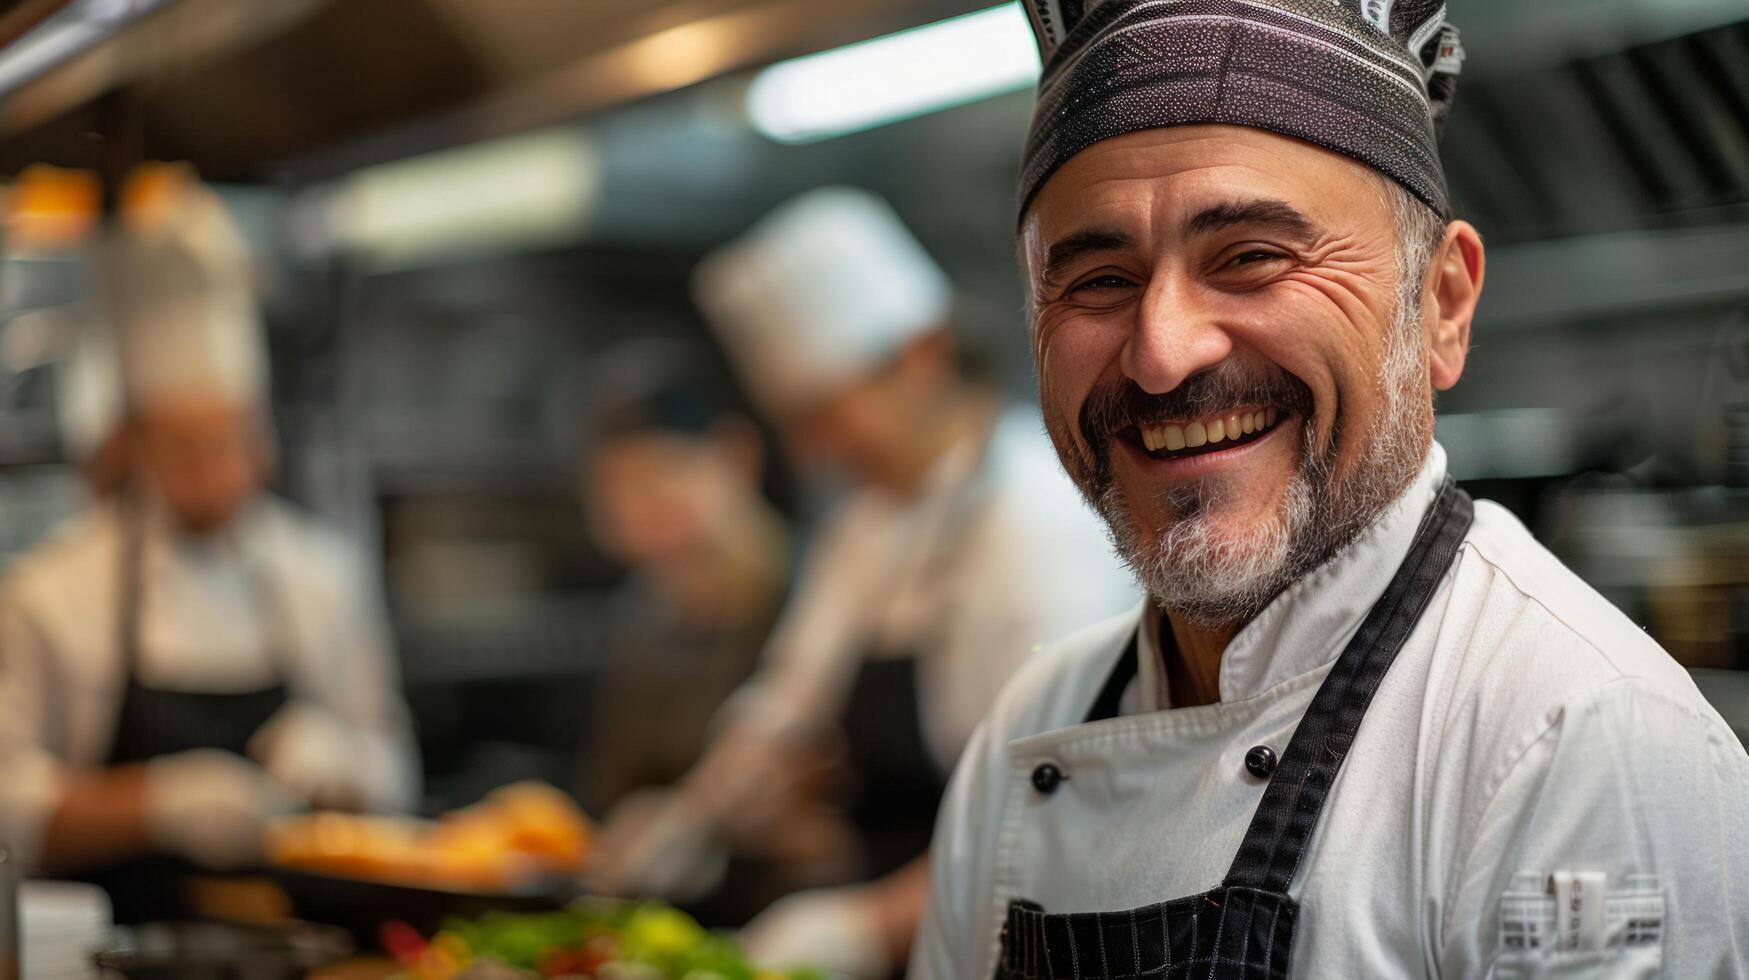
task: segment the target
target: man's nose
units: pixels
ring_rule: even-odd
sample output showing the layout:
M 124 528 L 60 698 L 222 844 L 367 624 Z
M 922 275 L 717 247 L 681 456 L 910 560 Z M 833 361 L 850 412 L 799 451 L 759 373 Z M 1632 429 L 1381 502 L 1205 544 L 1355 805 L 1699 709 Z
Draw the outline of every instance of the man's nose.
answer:
M 1197 301 L 1193 291 L 1171 277 L 1163 277 L 1150 284 L 1138 311 L 1137 320 L 1122 352 L 1121 367 L 1128 377 L 1149 394 L 1162 394 L 1174 390 L 1187 378 L 1225 360 L 1233 351 L 1232 340 L 1207 307 Z

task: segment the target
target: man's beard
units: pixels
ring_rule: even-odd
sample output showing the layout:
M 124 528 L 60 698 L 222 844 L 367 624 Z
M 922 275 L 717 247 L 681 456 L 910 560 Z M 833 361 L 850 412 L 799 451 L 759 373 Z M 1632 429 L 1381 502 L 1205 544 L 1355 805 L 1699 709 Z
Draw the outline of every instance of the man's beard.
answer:
M 1047 420 L 1066 467 L 1083 494 L 1104 518 L 1116 550 L 1156 602 L 1192 623 L 1208 627 L 1244 622 L 1289 585 L 1328 560 L 1375 520 L 1418 473 L 1432 430 L 1431 398 L 1419 350 L 1419 302 L 1400 300 L 1380 373 L 1381 407 L 1360 456 L 1342 480 L 1335 477 L 1335 463 L 1348 434 L 1335 427 L 1325 449 L 1316 448 L 1310 388 L 1284 371 L 1230 361 L 1192 377 L 1166 395 L 1149 395 L 1128 380 L 1094 390 L 1083 405 L 1079 426 L 1090 452 L 1083 452 L 1061 429 L 1062 419 Z M 1215 475 L 1158 490 L 1155 503 L 1177 518 L 1167 527 L 1144 528 L 1111 471 L 1112 440 L 1129 425 L 1207 416 L 1250 405 L 1274 405 L 1300 422 L 1302 453 L 1294 475 L 1269 515 L 1239 532 L 1221 526 L 1220 511 L 1248 489 L 1237 481 Z

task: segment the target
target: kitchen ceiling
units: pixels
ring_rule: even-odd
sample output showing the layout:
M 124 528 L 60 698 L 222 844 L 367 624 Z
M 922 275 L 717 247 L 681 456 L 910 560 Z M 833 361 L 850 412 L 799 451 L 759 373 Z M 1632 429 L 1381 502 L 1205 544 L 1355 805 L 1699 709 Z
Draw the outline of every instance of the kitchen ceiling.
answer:
M 701 148 L 673 165 L 720 150 L 707 190 L 720 195 L 734 159 L 773 182 L 812 159 L 843 166 L 838 153 L 784 154 L 700 129 L 699 99 L 647 100 L 711 77 L 980 7 L 989 0 L 369 0 L 177 0 L 114 40 L 107 58 L 86 57 L 0 100 L 0 174 L 37 160 L 94 168 L 119 141 L 133 156 L 192 160 L 213 180 L 316 182 L 382 160 L 588 116 L 644 99 L 653 103 L 634 126 L 615 126 L 633 182 L 654 170 L 671 182 L 670 146 L 690 139 Z M 1592 234 L 1657 225 L 1708 225 L 1738 218 L 1749 203 L 1749 25 L 1737 0 L 1553 0 L 1533 12 L 1509 0 L 1470 0 L 1454 9 L 1472 49 L 1444 150 L 1458 204 L 1503 242 Z M 914 139 L 950 138 L 927 125 L 853 142 L 858 158 L 923 159 Z M 1007 162 L 1024 97 L 955 115 L 959 137 L 986 116 Z M 700 223 L 699 203 L 668 188 L 640 202 L 640 225 L 672 197 L 690 225 Z M 0 11 L 0 39 L 19 18 L 37 18 L 63 0 L 27 0 Z M 196 44 L 189 23 L 207 24 L 233 22 L 231 45 Z M 127 90 L 105 104 L 76 96 L 96 89 L 104 67 Z M 968 181 L 948 160 L 912 173 L 926 182 L 936 170 Z M 761 202 L 784 191 L 774 188 L 737 195 Z M 669 133 L 656 151 L 651 133 Z M 962 144 L 958 154 L 987 157 Z
M 270 177 L 275 163 L 322 153 L 377 134 L 382 147 L 341 154 L 333 162 L 348 167 L 398 152 L 433 148 L 576 117 L 760 63 L 979 7 L 963 0 L 690 0 L 335 0 L 257 5 L 245 0 L 179 0 L 0 100 L 0 172 L 12 172 L 34 160 L 93 168 L 104 156 L 102 133 L 137 157 L 193 160 L 214 179 L 246 180 Z M 0 13 L 0 38 L 10 19 L 39 17 L 37 0 Z M 260 25 L 272 9 L 273 23 L 214 39 L 215 24 Z M 97 99 L 107 89 L 122 95 Z

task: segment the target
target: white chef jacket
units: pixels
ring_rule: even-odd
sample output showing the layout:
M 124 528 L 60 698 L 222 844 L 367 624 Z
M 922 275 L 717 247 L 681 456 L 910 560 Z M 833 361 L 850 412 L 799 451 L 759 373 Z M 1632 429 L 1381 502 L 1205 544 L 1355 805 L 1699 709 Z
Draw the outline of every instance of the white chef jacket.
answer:
M 878 489 L 864 490 L 841 506 L 822 529 L 798 579 L 798 588 L 766 648 L 759 675 L 737 698 L 733 713 L 761 727 L 808 730 L 838 717 L 864 655 L 916 655 L 921 714 L 928 746 L 945 773 L 1019 662 L 1040 646 L 1133 605 L 1140 593 L 1108 544 L 1098 520 L 1063 474 L 1034 407 L 1014 407 L 1003 413 L 988 437 L 971 437 L 949 450 L 927 473 L 921 493 L 904 500 Z
M 138 680 L 149 687 L 220 693 L 254 690 L 285 682 L 292 703 L 314 704 L 349 728 L 365 802 L 379 809 L 407 808 L 417 802 L 418 768 L 408 715 L 401 701 L 381 594 L 347 544 L 276 499 L 262 494 L 224 531 L 203 541 L 175 533 L 160 501 L 148 504 L 143 518 Z M 117 505 L 97 505 L 18 562 L 0 585 L 0 773 L 0 838 L 27 866 L 34 862 L 45 826 L 59 800 L 66 769 L 101 765 L 108 755 L 127 682 L 120 643 L 122 565 L 126 531 Z
M 1372 700 L 1289 890 L 1300 906 L 1292 963 L 1295 977 L 1749 977 L 1749 757 L 1681 668 L 1644 633 L 1555 559 L 1503 508 L 1483 500 L 1455 561 Z M 1392 577 L 1444 475 L 1445 455 L 1436 444 L 1411 488 L 1347 549 L 1285 591 L 1233 638 L 1220 665 L 1220 703 L 1160 711 L 1165 685 L 1157 645 L 1141 647 L 1139 670 L 1115 718 L 1087 723 L 1086 714 L 1144 614 L 1139 610 L 1088 630 L 1029 663 L 1004 694 L 962 759 L 939 821 L 933 851 L 931 898 L 909 975 L 925 980 L 968 980 L 992 976 L 1006 907 L 1012 898 L 1036 900 L 1049 912 L 1120 911 L 1203 892 L 1221 883 L 1264 789 L 1243 763 L 1248 749 L 1265 744 L 1281 754 L 1325 674 Z M 1600 912 L 1556 920 L 1552 889 L 1568 895 L 1575 882 L 1608 896 Z M 1068 777 L 1047 797 L 1031 785 L 1031 772 L 1048 761 Z

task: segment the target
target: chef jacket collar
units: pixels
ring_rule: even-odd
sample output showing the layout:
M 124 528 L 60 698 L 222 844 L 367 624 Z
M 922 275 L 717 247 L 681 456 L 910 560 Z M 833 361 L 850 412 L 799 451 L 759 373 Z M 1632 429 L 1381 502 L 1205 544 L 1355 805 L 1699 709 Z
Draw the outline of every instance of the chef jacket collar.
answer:
M 186 562 L 196 564 L 240 562 L 246 565 L 260 565 L 269 559 L 266 540 L 255 530 L 263 515 L 263 495 L 258 493 L 242 503 L 226 526 L 206 534 L 193 534 L 180 529 L 169 502 L 149 484 L 137 489 L 139 510 L 132 519 L 140 522 L 139 531 L 143 548 L 142 559 L 153 569 L 161 569 L 160 562 Z
M 1233 637 L 1223 656 L 1219 679 L 1220 698 L 1223 704 L 1248 699 L 1333 662 L 1357 630 L 1369 610 L 1386 589 L 1412 543 L 1421 518 L 1436 497 L 1447 470 L 1444 449 L 1434 442 L 1413 482 L 1367 529 L 1333 558 L 1289 586 Z M 1150 712 L 1170 707 L 1164 675 L 1161 643 L 1167 625 L 1161 612 L 1152 607 L 1143 615 L 1138 640 L 1138 671 L 1132 696 L 1124 698 L 1124 706 Z

